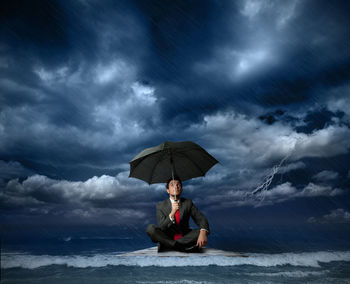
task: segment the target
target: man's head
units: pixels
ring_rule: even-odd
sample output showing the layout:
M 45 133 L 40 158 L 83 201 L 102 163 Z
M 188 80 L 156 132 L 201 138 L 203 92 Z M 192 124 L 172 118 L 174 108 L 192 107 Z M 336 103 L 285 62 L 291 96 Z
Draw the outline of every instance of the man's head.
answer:
M 170 196 L 174 198 L 176 195 L 176 199 L 178 199 L 180 196 L 182 192 L 182 184 L 181 180 L 177 177 L 174 177 L 174 179 L 170 178 L 167 183 L 166 188 L 167 191 Z

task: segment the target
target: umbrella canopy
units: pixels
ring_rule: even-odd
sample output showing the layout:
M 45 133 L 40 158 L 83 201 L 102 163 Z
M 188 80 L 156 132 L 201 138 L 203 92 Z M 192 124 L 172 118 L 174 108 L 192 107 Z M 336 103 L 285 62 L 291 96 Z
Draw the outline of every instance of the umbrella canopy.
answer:
M 217 160 L 201 147 L 195 143 L 188 141 L 183 142 L 165 142 L 155 147 L 145 149 L 137 155 L 134 159 L 130 161 L 130 177 L 138 178 L 150 184 L 167 182 L 172 177 L 177 176 L 183 181 L 193 178 L 205 175 L 208 170 L 218 162 Z

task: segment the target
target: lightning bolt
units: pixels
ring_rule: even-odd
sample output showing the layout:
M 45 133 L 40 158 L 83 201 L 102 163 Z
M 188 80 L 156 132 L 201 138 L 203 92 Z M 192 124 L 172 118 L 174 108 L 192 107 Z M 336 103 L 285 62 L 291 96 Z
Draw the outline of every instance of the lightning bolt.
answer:
M 290 156 L 292 154 L 289 154 L 283 158 L 280 162 L 280 163 L 274 166 L 273 167 L 270 174 L 268 174 L 265 178 L 263 183 L 254 189 L 252 193 L 250 194 L 254 195 L 262 191 L 267 191 L 275 175 L 276 175 L 283 164 Z
M 271 169 L 271 173 L 266 176 L 263 183 L 257 187 L 250 193 L 248 195 L 250 196 L 255 195 L 260 192 L 266 192 L 268 189 L 275 175 L 277 174 L 281 167 L 288 158 L 293 154 L 295 150 L 297 145 L 303 144 L 305 142 L 305 138 L 297 137 L 296 141 L 297 140 L 295 145 L 291 152 L 284 157 L 280 162 L 280 163 L 276 165 Z

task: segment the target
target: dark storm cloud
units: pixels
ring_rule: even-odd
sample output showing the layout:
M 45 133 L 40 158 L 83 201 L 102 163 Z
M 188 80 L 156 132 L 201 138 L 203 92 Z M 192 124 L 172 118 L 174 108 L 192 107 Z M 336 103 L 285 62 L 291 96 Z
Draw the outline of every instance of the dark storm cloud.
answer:
M 340 2 L 334 3 L 314 1 L 302 2 L 295 2 L 293 13 L 284 26 L 280 27 L 273 22 L 276 18 L 274 14 L 286 5 L 281 6 L 274 2 L 265 5 L 262 1 L 260 9 L 253 17 L 258 21 L 266 17 L 272 18 L 272 24 L 268 21 L 260 22 L 266 30 L 266 36 L 271 35 L 277 48 L 275 56 L 280 59 L 280 63 L 274 68 L 270 68 L 260 82 L 264 87 L 262 102 L 268 105 L 302 102 L 314 95 L 317 86 L 327 87 L 348 81 L 349 76 L 349 51 L 346 39 L 349 35 L 348 25 L 349 21 L 344 4 Z
M 275 111 L 264 114 L 259 116 L 259 119 L 270 125 L 278 121 L 282 121 L 295 126 L 295 131 L 309 134 L 316 130 L 319 130 L 325 128 L 330 125 L 334 125 L 338 123 L 342 118 L 345 114 L 344 112 L 339 110 L 334 113 L 328 109 L 324 104 L 321 108 L 309 109 L 305 115 L 304 113 L 304 117 L 293 117 L 293 113 L 289 111 L 289 114 L 282 110 L 278 109 Z
M 72 68 L 77 68 L 81 60 L 86 60 L 92 63 L 102 57 L 106 61 L 110 56 L 124 52 L 124 55 L 137 56 L 135 46 L 131 43 L 134 39 L 131 33 L 138 31 L 130 13 L 130 4 L 126 1 L 106 1 L 102 3 L 94 1 L 76 1 L 69 3 L 58 1 L 44 1 L 36 0 L 29 2 L 17 0 L 13 1 L 1 1 L 1 38 L 6 45 L 2 46 L 10 53 L 21 57 L 22 62 L 29 64 L 39 62 L 45 65 L 54 67 L 69 62 Z M 101 36 L 105 37 L 101 41 Z
M 151 60 L 143 66 L 143 75 L 151 82 L 157 85 L 157 96 L 163 98 L 161 106 L 162 118 L 167 120 L 177 116 L 177 121 L 197 121 L 203 118 L 203 113 L 212 113 L 224 107 L 240 108 L 243 102 L 269 106 L 308 102 L 320 88 L 329 87 L 347 81 L 349 77 L 349 50 L 346 44 L 349 33 L 347 27 L 349 23 L 342 3 L 310 2 L 291 1 L 282 4 L 277 1 L 261 1 L 223 2 L 218 3 L 206 2 L 195 8 L 196 3 L 157 1 L 141 5 L 142 9 L 148 16 L 145 21 L 151 28 L 148 33 L 152 47 Z
M 146 117 L 151 107 L 142 105 L 146 100 L 133 105 L 129 95 L 142 96 L 142 84 L 138 85 L 137 69 L 134 63 L 143 55 L 142 51 L 136 51 L 136 47 L 142 44 L 147 45 L 147 40 L 143 40 L 141 33 L 142 28 L 133 16 L 127 17 L 128 7 L 121 2 L 111 7 L 101 5 L 97 3 L 79 2 L 65 6 L 61 3 L 35 1 L 31 4 L 22 2 L 3 2 L 2 28 L 1 33 L 3 40 L 2 48 L 8 55 L 2 58 L 0 71 L 3 75 L 0 85 L 2 92 L 1 100 L 2 118 L 4 137 L 1 154 L 2 159 L 19 161 L 26 166 L 46 175 L 76 179 L 86 178 L 98 173 L 109 172 L 106 166 L 111 167 L 110 160 L 121 156 L 120 149 L 126 141 L 118 142 L 123 137 L 117 133 L 130 130 L 116 129 L 116 125 L 107 118 L 108 112 L 121 117 L 119 124 L 125 125 L 122 120 L 128 121 L 130 115 L 135 123 L 139 122 L 145 127 L 151 127 L 152 120 Z M 115 144 L 96 147 L 99 135 L 113 137 Z M 120 171 L 119 166 L 112 166 L 114 173 Z M 77 162 L 82 168 L 75 169 Z M 123 104 L 128 105 L 127 110 L 123 108 Z M 84 141 L 84 134 L 90 142 Z M 143 112 L 138 111 L 143 107 Z
M 7 180 L 9 180 L 15 178 L 24 178 L 31 175 L 35 173 L 34 171 L 29 170 L 23 166 L 23 165 L 18 162 L 10 162 L 0 161 L 0 179 Z
M 315 112 L 309 112 L 306 116 L 303 121 L 304 121 L 305 125 L 297 127 L 296 126 L 296 131 L 299 132 L 310 133 L 318 129 L 322 129 L 328 125 L 334 124 L 334 121 L 332 121 L 332 118 L 337 117 L 341 117 L 345 114 L 343 113 L 339 113 L 335 114 L 331 112 L 325 108 L 322 108 L 324 109 L 313 111 Z
M 68 32 L 69 34 L 68 15 L 58 1 L 31 1 L 30 3 L 25 1 L 2 1 L 1 6 L 1 38 L 11 45 L 12 51 L 18 54 L 22 54 L 28 52 L 28 48 L 33 53 L 42 58 L 46 58 L 49 53 L 53 53 L 53 58 L 57 53 L 53 52 L 54 50 L 62 55 L 69 47 Z
M 126 217 L 132 213 L 144 220 L 145 212 L 151 212 L 151 203 L 164 197 L 164 187 L 146 187 L 141 182 L 127 180 L 128 162 L 142 149 L 160 144 L 164 140 L 194 140 L 220 161 L 204 178 L 186 182 L 186 193 L 211 210 L 221 206 L 227 208 L 239 206 L 257 207 L 316 197 L 329 198 L 347 196 L 350 135 L 349 67 L 350 57 L 347 3 L 319 1 L 218 1 L 108 1 L 42 2 L 3 1 L 0 19 L 0 130 L 1 208 L 24 215 L 29 210 L 31 214 L 93 222 L 106 219 L 109 224 L 115 222 L 108 216 L 117 213 Z M 257 203 L 257 199 L 247 197 L 284 158 L 285 162 L 265 193 L 264 202 Z M 204 200 L 196 195 L 199 188 L 202 195 L 209 197 Z

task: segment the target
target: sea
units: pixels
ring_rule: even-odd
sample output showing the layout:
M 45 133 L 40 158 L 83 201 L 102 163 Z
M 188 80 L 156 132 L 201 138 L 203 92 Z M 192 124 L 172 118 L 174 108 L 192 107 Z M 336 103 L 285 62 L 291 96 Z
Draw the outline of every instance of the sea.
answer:
M 350 283 L 350 226 L 326 227 L 310 225 L 305 227 L 278 226 L 266 227 L 238 227 L 230 229 L 219 228 L 209 236 L 208 247 L 242 253 L 248 257 L 234 257 L 216 256 L 204 257 L 196 255 L 185 257 L 166 257 L 144 256 L 124 257 L 124 253 L 156 246 L 148 238 L 142 228 L 118 227 L 79 227 L 65 228 L 34 226 L 23 227 L 9 226 L 1 226 L 1 283 L 61 283 L 219 283 Z

